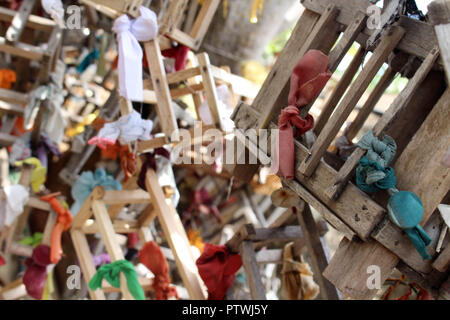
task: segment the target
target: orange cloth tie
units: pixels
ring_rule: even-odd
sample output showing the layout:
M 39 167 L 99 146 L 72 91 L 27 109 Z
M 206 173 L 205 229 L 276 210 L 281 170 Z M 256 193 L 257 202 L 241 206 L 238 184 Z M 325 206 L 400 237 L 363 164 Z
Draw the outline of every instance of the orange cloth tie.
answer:
M 62 193 L 56 193 L 41 197 L 41 200 L 49 203 L 57 215 L 57 220 L 55 225 L 52 231 L 51 238 L 51 246 L 50 258 L 51 262 L 56 264 L 61 258 L 62 254 L 62 250 L 61 239 L 63 231 L 67 231 L 70 227 L 72 220 L 72 215 L 68 209 L 63 206 L 57 198 Z
M 12 85 L 12 83 L 15 83 L 16 81 L 16 74 L 14 71 L 7 69 L 0 69 L 0 88 L 7 89 L 11 89 Z

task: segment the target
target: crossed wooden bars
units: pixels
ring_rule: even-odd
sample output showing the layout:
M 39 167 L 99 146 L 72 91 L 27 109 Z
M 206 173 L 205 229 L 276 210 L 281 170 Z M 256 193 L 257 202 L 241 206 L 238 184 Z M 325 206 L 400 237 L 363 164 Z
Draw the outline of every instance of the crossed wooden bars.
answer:
M 372 129 L 377 136 L 388 134 L 397 140 L 399 156 L 394 165 L 399 188 L 417 193 L 424 203 L 424 217 L 421 224 L 435 239 L 436 219 L 430 219 L 438 204 L 445 199 L 450 186 L 449 169 L 440 163 L 449 145 L 449 129 L 444 120 L 449 118 L 448 98 L 450 91 L 441 89 L 442 74 L 433 71 L 439 54 L 435 39 L 425 36 L 432 33 L 432 26 L 404 17 L 380 38 L 380 42 L 356 79 L 352 81 L 365 55 L 365 41 L 371 33 L 364 24 L 368 2 L 359 0 L 343 1 L 318 0 L 314 2 L 302 1 L 306 9 L 252 106 L 241 105 L 237 107 L 233 116 L 237 127 L 241 129 L 253 129 L 276 128 L 275 119 L 287 101 L 290 74 L 295 64 L 310 49 L 318 49 L 329 55 L 331 72 L 335 70 L 349 48 L 355 41 L 361 43 L 361 48 L 326 103 L 318 121 L 322 125 L 317 129 L 318 138 L 310 149 L 295 140 L 296 171 L 294 180 L 283 180 L 284 184 L 294 191 L 304 200 L 317 209 L 330 224 L 346 236 L 324 272 L 324 276 L 346 295 L 358 298 L 371 298 L 377 292 L 366 287 L 368 265 L 380 266 L 382 282 L 388 277 L 394 268 L 398 267 L 426 287 L 430 285 L 435 271 L 448 264 L 449 254 L 443 252 L 433 261 L 423 261 L 400 229 L 387 218 L 385 208 L 365 194 L 349 181 L 359 160 L 365 153 L 358 148 L 340 168 L 334 168 L 323 160 L 329 146 L 382 65 L 392 59 L 402 59 L 393 53 L 394 49 L 421 61 L 407 85 Z M 402 69 L 391 64 L 392 70 L 388 70 L 375 92 L 362 108 L 362 112 L 352 134 L 360 129 L 391 79 L 392 75 Z M 252 176 L 256 169 L 243 165 L 238 172 Z M 409 119 L 408 126 L 402 125 L 401 119 L 409 115 L 418 115 Z M 429 246 L 430 255 L 434 255 L 433 247 Z M 338 40 L 343 26 L 343 37 Z M 353 241 L 358 238 L 364 242 Z
M 88 283 L 96 271 L 85 234 L 100 233 L 105 243 L 106 249 L 113 262 L 124 259 L 123 253 L 115 237 L 115 233 L 130 233 L 137 232 L 141 234 L 141 240 L 145 241 L 143 235 L 154 217 L 158 218 L 174 255 L 178 270 L 191 299 L 206 299 L 206 294 L 203 288 L 203 284 L 197 270 L 188 239 L 180 219 L 173 205 L 166 202 L 166 199 L 158 181 L 155 171 L 149 169 L 146 175 L 146 185 L 148 193 L 140 189 L 134 190 L 106 191 L 101 187 L 96 187 L 73 220 L 71 234 L 75 249 L 80 262 L 84 277 Z M 135 203 L 148 203 L 149 207 L 144 211 L 138 221 L 132 222 L 125 222 L 111 218 L 111 209 L 108 213 L 107 205 L 116 206 L 121 206 Z M 132 299 L 122 274 L 121 279 L 121 291 L 124 299 Z M 92 299 L 105 299 L 104 292 L 88 290 Z M 94 215 L 95 221 L 91 220 Z

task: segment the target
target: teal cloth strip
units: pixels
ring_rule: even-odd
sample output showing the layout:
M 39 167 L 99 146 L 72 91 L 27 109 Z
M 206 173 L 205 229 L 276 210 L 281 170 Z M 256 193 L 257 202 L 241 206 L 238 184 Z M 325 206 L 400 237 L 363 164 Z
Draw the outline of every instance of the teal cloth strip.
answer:
M 92 291 L 101 288 L 102 288 L 102 282 L 104 278 L 110 285 L 116 288 L 120 288 L 120 271 L 124 274 L 127 281 L 128 289 L 132 295 L 136 300 L 145 300 L 145 295 L 143 290 L 140 284 L 139 285 L 137 274 L 134 267 L 132 263 L 126 260 L 119 260 L 109 264 L 104 265 L 99 268 L 94 276 L 89 283 L 89 287 Z
M 396 188 L 397 181 L 394 169 L 389 166 L 395 156 L 397 146 L 394 140 L 387 135 L 381 140 L 374 136 L 373 132 L 369 131 L 361 140 L 357 145 L 368 152 L 359 162 L 356 172 L 356 183 L 360 189 L 371 194 L 383 190 L 388 190 L 391 195 L 388 205 L 388 210 L 391 221 L 404 230 L 421 256 L 425 260 L 432 259 L 425 248 L 432 242 L 430 238 L 419 224 L 423 216 L 423 206 L 419 197 L 413 193 L 405 191 L 398 191 Z
M 428 260 L 432 258 L 431 257 L 428 253 L 426 249 L 426 245 L 427 246 L 430 244 L 432 240 L 424 230 L 419 225 L 414 228 L 408 229 L 404 229 L 405 232 L 408 236 L 412 242 L 414 246 L 424 260 Z

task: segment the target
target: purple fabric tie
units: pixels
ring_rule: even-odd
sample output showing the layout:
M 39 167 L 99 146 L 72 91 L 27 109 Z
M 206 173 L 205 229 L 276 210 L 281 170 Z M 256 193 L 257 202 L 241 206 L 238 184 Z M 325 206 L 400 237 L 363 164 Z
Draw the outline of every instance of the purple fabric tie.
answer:
M 163 148 L 158 148 L 153 151 L 153 152 L 148 153 L 144 153 L 145 161 L 142 166 L 139 176 L 138 181 L 138 186 L 142 189 L 147 191 L 145 183 L 146 176 L 147 170 L 151 168 L 152 169 L 156 171 L 157 170 L 156 161 L 156 156 L 158 155 L 170 159 L 170 153 L 167 149 Z
M 36 156 L 40 161 L 43 167 L 44 167 L 48 168 L 48 154 L 49 152 L 58 157 L 62 157 L 62 154 L 56 145 L 46 136 L 42 135 L 38 143 L 37 148 L 35 152 Z

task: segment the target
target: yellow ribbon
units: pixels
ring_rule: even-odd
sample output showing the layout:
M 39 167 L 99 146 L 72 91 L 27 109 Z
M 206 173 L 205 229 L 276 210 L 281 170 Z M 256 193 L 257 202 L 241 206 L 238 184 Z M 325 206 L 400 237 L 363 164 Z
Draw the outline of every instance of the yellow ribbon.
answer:
M 24 164 L 33 165 L 34 167 L 31 177 L 31 185 L 33 192 L 37 193 L 45 182 L 46 180 L 47 168 L 43 167 L 39 159 L 33 157 L 20 161 L 15 162 L 16 167 L 22 167 Z
M 84 132 L 86 126 L 90 125 L 94 122 L 97 117 L 99 113 L 98 109 L 97 111 L 86 116 L 83 120 L 83 121 L 78 124 L 74 127 L 66 130 L 66 135 L 71 138 L 75 136 Z

